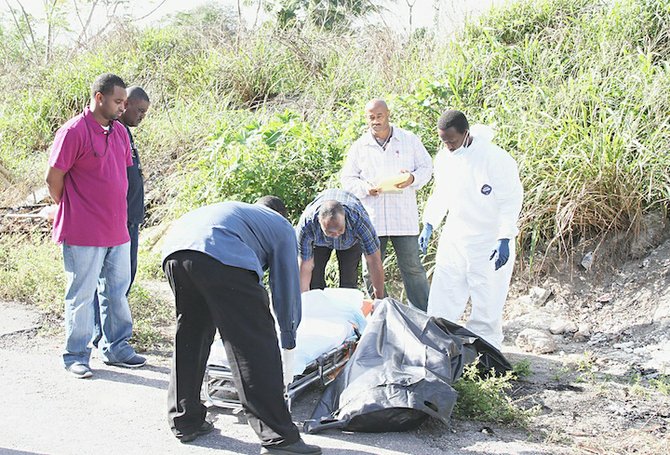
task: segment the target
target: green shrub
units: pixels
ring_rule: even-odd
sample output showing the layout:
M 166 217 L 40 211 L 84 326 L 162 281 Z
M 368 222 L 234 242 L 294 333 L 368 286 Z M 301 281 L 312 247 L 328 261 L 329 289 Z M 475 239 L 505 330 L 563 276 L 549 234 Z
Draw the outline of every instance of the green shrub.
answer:
M 476 362 L 465 366 L 462 377 L 452 385 L 458 393 L 458 399 L 454 411 L 454 416 L 463 420 L 471 420 L 525 426 L 528 422 L 531 412 L 523 409 L 514 404 L 508 394 L 514 374 L 510 372 L 502 376 L 496 376 L 492 371 L 484 375 L 478 370 Z
M 47 150 L 56 128 L 87 104 L 89 84 L 98 72 L 115 71 L 131 83 L 146 87 L 154 106 L 137 133 L 150 191 L 150 223 L 156 223 L 199 205 L 226 199 L 250 201 L 263 194 L 274 193 L 286 199 L 294 219 L 319 190 L 337 184 L 336 176 L 347 148 L 362 131 L 362 107 L 370 97 L 385 97 L 391 104 L 393 122 L 418 134 L 431 154 L 441 147 L 434 129 L 438 115 L 447 108 L 464 109 L 472 123 L 491 123 L 497 130 L 496 143 L 516 157 L 525 191 L 519 243 L 531 255 L 556 245 L 565 250 L 584 236 L 600 236 L 612 231 L 636 232 L 645 211 L 667 211 L 670 194 L 670 155 L 658 152 L 669 148 L 670 68 L 666 63 L 670 54 L 670 0 L 627 0 L 592 2 L 585 0 L 516 1 L 469 23 L 455 39 L 446 42 L 440 34 L 418 34 L 408 41 L 380 29 L 336 33 L 311 27 L 277 30 L 271 24 L 233 37 L 225 11 L 198 15 L 199 33 L 185 33 L 194 23 L 182 20 L 139 31 L 127 26 L 112 40 L 103 40 L 81 52 L 60 52 L 51 64 L 20 74 L 3 74 L 0 78 L 5 90 L 0 93 L 0 164 L 11 172 L 16 187 L 41 185 Z M 422 203 L 431 189 L 429 185 L 418 195 Z M 430 270 L 434 256 L 425 259 Z M 206 27 L 226 31 L 218 34 Z
M 282 198 L 286 204 L 292 219 L 296 220 L 304 208 L 319 191 L 338 184 L 336 177 L 343 159 L 344 147 L 353 138 L 344 138 L 325 124 L 313 127 L 293 112 L 288 111 L 271 116 L 267 121 L 253 121 L 238 128 L 223 124 L 217 132 L 208 154 L 202 157 L 187 169 L 189 179 L 181 194 L 183 210 L 227 199 L 239 200 L 252 203 L 263 195 L 272 194 Z

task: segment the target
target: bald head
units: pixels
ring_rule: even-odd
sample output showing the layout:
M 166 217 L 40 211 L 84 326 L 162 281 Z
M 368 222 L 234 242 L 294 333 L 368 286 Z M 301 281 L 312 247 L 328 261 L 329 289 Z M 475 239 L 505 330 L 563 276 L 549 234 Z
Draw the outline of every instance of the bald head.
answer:
M 379 139 L 385 140 L 390 136 L 390 113 L 387 104 L 383 99 L 371 99 L 366 105 L 365 112 L 369 127 L 373 135 Z
M 327 237 L 336 238 L 342 235 L 345 230 L 345 211 L 343 205 L 339 202 L 335 200 L 327 200 L 320 205 L 318 213 L 318 219 L 323 231 Z
M 382 109 L 388 112 L 388 106 L 386 102 L 382 99 L 378 98 L 370 100 L 365 107 L 366 111 L 376 110 L 378 109 Z

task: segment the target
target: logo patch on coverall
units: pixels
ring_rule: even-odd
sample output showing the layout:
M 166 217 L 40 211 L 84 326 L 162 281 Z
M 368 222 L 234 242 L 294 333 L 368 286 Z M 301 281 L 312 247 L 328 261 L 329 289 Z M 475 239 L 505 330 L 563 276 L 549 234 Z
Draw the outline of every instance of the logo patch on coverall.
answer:
M 481 189 L 481 193 L 485 195 L 489 195 L 491 193 L 492 189 L 492 188 L 490 185 L 486 184 L 484 184 Z

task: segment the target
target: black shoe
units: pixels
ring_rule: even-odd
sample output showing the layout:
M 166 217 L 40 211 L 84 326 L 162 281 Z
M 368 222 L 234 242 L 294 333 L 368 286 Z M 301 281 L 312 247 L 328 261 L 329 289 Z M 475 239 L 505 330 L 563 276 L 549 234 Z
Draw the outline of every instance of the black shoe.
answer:
M 110 362 L 106 361 L 104 362 L 106 365 L 127 368 L 140 368 L 146 364 L 146 358 L 135 353 L 132 357 L 122 362 Z
M 301 438 L 300 440 L 294 443 L 286 445 L 265 446 L 261 448 L 260 454 L 283 455 L 318 455 L 322 454 L 321 448 L 319 446 L 306 444 Z
M 181 443 L 186 443 L 194 441 L 198 437 L 206 434 L 211 432 L 214 428 L 213 423 L 205 420 L 202 424 L 198 430 L 192 433 L 184 434 L 181 436 L 177 436 Z

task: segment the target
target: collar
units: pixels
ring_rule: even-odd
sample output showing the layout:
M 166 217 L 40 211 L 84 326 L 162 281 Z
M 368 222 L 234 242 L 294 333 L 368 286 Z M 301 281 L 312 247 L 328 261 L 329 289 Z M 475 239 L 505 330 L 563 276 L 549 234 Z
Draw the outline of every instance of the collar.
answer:
M 82 114 L 85 122 L 87 122 L 87 125 L 90 129 L 92 133 L 103 134 L 107 132 L 103 127 L 103 126 L 98 123 L 90 110 L 88 106 L 84 110 Z M 118 125 L 114 124 L 116 120 L 111 120 L 109 125 L 112 127 L 112 131 L 117 128 Z
M 376 140 L 371 130 L 369 127 L 364 137 L 366 138 L 365 145 L 370 145 L 377 146 L 379 145 Z M 388 143 L 399 140 L 398 137 L 398 133 L 399 129 L 392 124 L 390 124 L 391 132 L 392 135 Z

